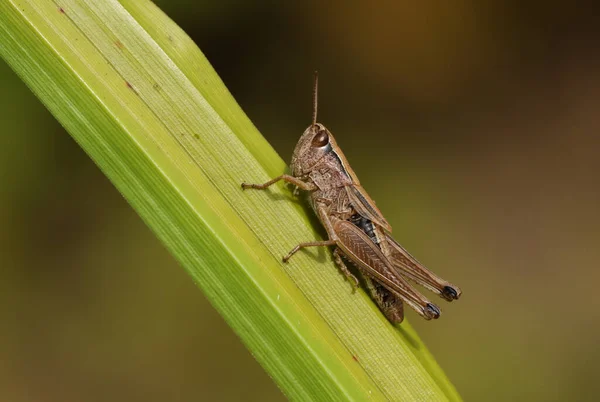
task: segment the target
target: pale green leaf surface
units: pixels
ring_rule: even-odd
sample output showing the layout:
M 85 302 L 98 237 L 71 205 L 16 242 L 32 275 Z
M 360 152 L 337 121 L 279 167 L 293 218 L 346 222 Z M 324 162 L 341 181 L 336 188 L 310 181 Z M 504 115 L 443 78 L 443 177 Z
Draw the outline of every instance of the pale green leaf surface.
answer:
M 191 276 L 261 364 L 289 397 L 299 400 L 461 400 L 456 392 L 407 322 L 398 331 L 387 322 L 362 291 L 353 293 L 325 250 L 298 254 L 285 266 L 280 259 L 296 243 L 317 238 L 319 233 L 308 223 L 307 212 L 282 185 L 266 192 L 240 190 L 241 181 L 262 182 L 284 171 L 285 165 L 240 109 L 206 59 L 189 38 L 152 3 L 138 0 L 104 1 L 0 1 L 0 53 L 123 194 Z

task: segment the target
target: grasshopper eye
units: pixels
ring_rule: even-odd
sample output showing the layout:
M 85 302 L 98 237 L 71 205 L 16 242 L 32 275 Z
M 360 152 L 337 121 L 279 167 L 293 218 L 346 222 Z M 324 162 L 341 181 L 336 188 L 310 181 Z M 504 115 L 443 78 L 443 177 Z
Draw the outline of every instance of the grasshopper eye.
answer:
M 322 147 L 328 144 L 329 142 L 329 137 L 326 131 L 325 130 L 321 130 L 313 137 L 311 145 L 314 147 Z

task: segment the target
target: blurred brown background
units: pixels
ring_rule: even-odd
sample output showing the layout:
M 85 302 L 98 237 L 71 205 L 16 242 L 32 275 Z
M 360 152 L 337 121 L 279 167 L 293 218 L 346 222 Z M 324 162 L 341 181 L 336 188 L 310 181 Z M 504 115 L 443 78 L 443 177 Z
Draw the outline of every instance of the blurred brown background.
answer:
M 599 279 L 600 124 L 598 116 L 600 93 L 599 28 L 594 10 L 561 4 L 508 1 L 391 2 L 378 5 L 355 1 L 303 2 L 159 0 L 157 4 L 194 38 L 254 123 L 287 161 L 309 119 L 312 70 L 319 69 L 321 81 L 319 120 L 331 129 L 362 181 L 394 227 L 396 238 L 432 269 L 463 288 L 463 299 L 445 307 L 443 319 L 427 323 L 408 312 L 408 317 L 466 401 L 591 401 L 600 391 L 598 377 L 600 313 L 596 287 Z M 1 401 L 98 401 L 283 400 L 282 395 L 188 278 L 102 174 L 5 64 L 0 65 L 0 117 L 5 129 L 0 141 L 0 393 Z

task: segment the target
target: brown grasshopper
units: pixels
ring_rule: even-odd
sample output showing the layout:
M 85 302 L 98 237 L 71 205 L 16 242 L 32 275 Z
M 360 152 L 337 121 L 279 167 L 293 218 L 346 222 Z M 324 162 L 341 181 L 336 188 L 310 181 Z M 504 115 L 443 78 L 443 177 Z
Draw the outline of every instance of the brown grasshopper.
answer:
M 440 309 L 415 290 L 405 279 L 409 279 L 437 294 L 447 301 L 458 299 L 462 293 L 459 288 L 441 279 L 422 265 L 391 237 L 392 228 L 364 189 L 329 130 L 317 121 L 317 103 L 318 77 L 315 72 L 312 124 L 304 131 L 294 150 L 290 167 L 292 175 L 283 174 L 263 184 L 242 184 L 242 188 L 264 189 L 281 180 L 285 181 L 310 194 L 308 201 L 328 233 L 329 239 L 298 244 L 283 259 L 284 263 L 301 248 L 321 246 L 335 246 L 333 253 L 334 259 L 344 275 L 358 287 L 359 281 L 346 266 L 342 257 L 356 265 L 362 276 L 367 289 L 386 317 L 393 323 L 400 323 L 404 318 L 403 305 L 404 301 L 426 320 L 437 319 L 441 313 Z

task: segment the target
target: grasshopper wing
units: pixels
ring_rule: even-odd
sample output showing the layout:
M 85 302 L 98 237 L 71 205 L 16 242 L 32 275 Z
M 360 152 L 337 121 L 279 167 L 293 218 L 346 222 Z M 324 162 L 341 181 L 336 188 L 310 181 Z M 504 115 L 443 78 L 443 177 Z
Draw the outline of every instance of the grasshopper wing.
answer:
M 353 185 L 346 186 L 346 190 L 351 204 L 358 214 L 365 218 L 366 218 L 385 229 L 387 231 L 391 233 L 392 229 L 390 225 L 376 206 L 374 202 L 360 185 L 355 184 Z
M 461 291 L 457 286 L 445 281 L 430 271 L 420 263 L 388 234 L 386 234 L 386 239 L 390 253 L 390 259 L 393 265 L 399 270 L 401 274 L 444 298 L 445 300 L 450 301 L 460 299 Z
M 364 275 L 372 278 L 390 292 L 404 301 L 422 316 L 426 319 L 438 318 L 440 314 L 439 308 L 427 300 L 427 299 L 417 292 L 403 279 L 395 268 L 376 245 L 358 228 L 348 221 L 338 220 L 333 226 L 335 234 L 338 238 L 336 244 L 344 254 L 348 258 L 359 268 Z

